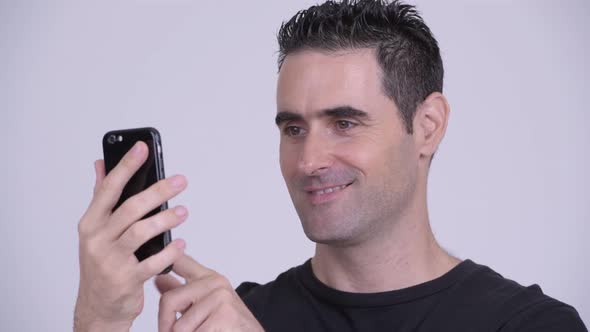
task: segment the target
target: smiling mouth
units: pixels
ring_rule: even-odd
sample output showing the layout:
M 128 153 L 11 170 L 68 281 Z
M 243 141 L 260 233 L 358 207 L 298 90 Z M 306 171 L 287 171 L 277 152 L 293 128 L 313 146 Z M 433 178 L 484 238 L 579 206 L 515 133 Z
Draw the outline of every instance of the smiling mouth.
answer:
M 325 188 L 317 190 L 309 191 L 307 192 L 311 195 L 316 196 L 320 196 L 325 195 L 331 193 L 337 192 L 347 187 L 353 183 L 349 183 L 349 184 L 342 185 Z

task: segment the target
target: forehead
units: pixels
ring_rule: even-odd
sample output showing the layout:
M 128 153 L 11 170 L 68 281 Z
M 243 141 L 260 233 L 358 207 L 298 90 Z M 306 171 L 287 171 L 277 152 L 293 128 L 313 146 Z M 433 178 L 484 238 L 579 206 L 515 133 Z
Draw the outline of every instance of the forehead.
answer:
M 279 74 L 277 89 L 277 107 L 278 111 L 286 110 L 299 113 L 306 113 L 346 105 L 369 111 L 383 103 L 390 101 L 383 92 L 381 82 L 381 71 L 375 57 L 374 49 L 357 49 L 332 53 L 313 50 L 307 50 L 288 55 L 284 61 Z

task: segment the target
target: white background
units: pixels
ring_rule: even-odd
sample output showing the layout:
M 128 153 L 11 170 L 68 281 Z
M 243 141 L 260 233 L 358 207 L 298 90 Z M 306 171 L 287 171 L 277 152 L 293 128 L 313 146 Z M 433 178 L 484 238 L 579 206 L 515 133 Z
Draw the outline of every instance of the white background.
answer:
M 154 125 L 162 134 L 167 174 L 183 173 L 189 180 L 189 190 L 170 203 L 189 206 L 190 221 L 172 233 L 187 240 L 189 254 L 227 276 L 236 287 L 243 280 L 264 282 L 313 255 L 313 245 L 305 238 L 283 182 L 278 165 L 278 132 L 274 125 L 277 44 L 275 37 L 281 22 L 315 1 L 174 1 L 154 0 L 82 2 L 0 0 L 0 69 L 1 179 L 0 232 L 2 236 L 0 294 L 0 331 L 70 330 L 78 283 L 77 224 L 90 199 L 93 185 L 93 161 L 102 157 L 100 139 L 107 130 Z M 433 228 L 442 245 L 454 254 L 486 265 L 525 285 L 538 282 L 548 294 L 576 307 L 587 325 L 590 321 L 589 223 L 590 219 L 590 134 L 588 128 L 590 5 L 589 1 L 449 1 L 425 0 L 415 2 L 439 41 L 446 69 L 445 92 L 453 106 L 448 132 L 432 166 L 429 201 Z M 133 331 L 156 331 L 158 294 L 148 282 L 145 309 L 134 325 Z

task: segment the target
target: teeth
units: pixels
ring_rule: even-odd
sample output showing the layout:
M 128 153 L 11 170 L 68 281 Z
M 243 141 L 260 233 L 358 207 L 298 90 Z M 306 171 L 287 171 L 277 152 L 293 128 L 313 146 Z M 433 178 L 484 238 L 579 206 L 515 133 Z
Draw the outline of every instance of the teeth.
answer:
M 325 194 L 330 193 L 344 189 L 347 186 L 345 185 L 340 185 L 342 186 L 338 186 L 324 189 L 313 192 L 313 193 L 317 195 L 321 195 Z

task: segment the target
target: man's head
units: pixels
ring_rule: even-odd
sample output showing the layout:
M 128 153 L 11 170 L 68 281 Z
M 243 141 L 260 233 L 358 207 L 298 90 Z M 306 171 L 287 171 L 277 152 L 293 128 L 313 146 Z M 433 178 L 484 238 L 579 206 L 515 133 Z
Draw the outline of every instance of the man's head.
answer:
M 382 233 L 420 204 L 417 192 L 425 189 L 428 164 L 445 131 L 448 107 L 441 93 L 443 71 L 437 43 L 413 7 L 396 2 L 389 4 L 378 1 L 330 2 L 301 11 L 282 26 L 278 36 L 280 45 L 279 78 L 277 93 L 277 124 L 281 131 L 280 163 L 283 175 L 306 234 L 313 241 L 335 245 L 349 245 L 361 242 Z
M 437 42 L 426 25 L 413 6 L 396 1 L 388 3 L 378 0 L 362 0 L 337 2 L 329 1 L 299 12 L 282 25 L 278 35 L 279 51 L 279 71 L 287 55 L 309 49 L 330 52 L 367 48 L 376 50 L 376 59 L 380 67 L 383 90 L 386 95 L 393 100 L 399 111 L 408 133 L 413 133 L 412 120 L 417 106 L 432 92 L 442 92 L 444 70 Z

